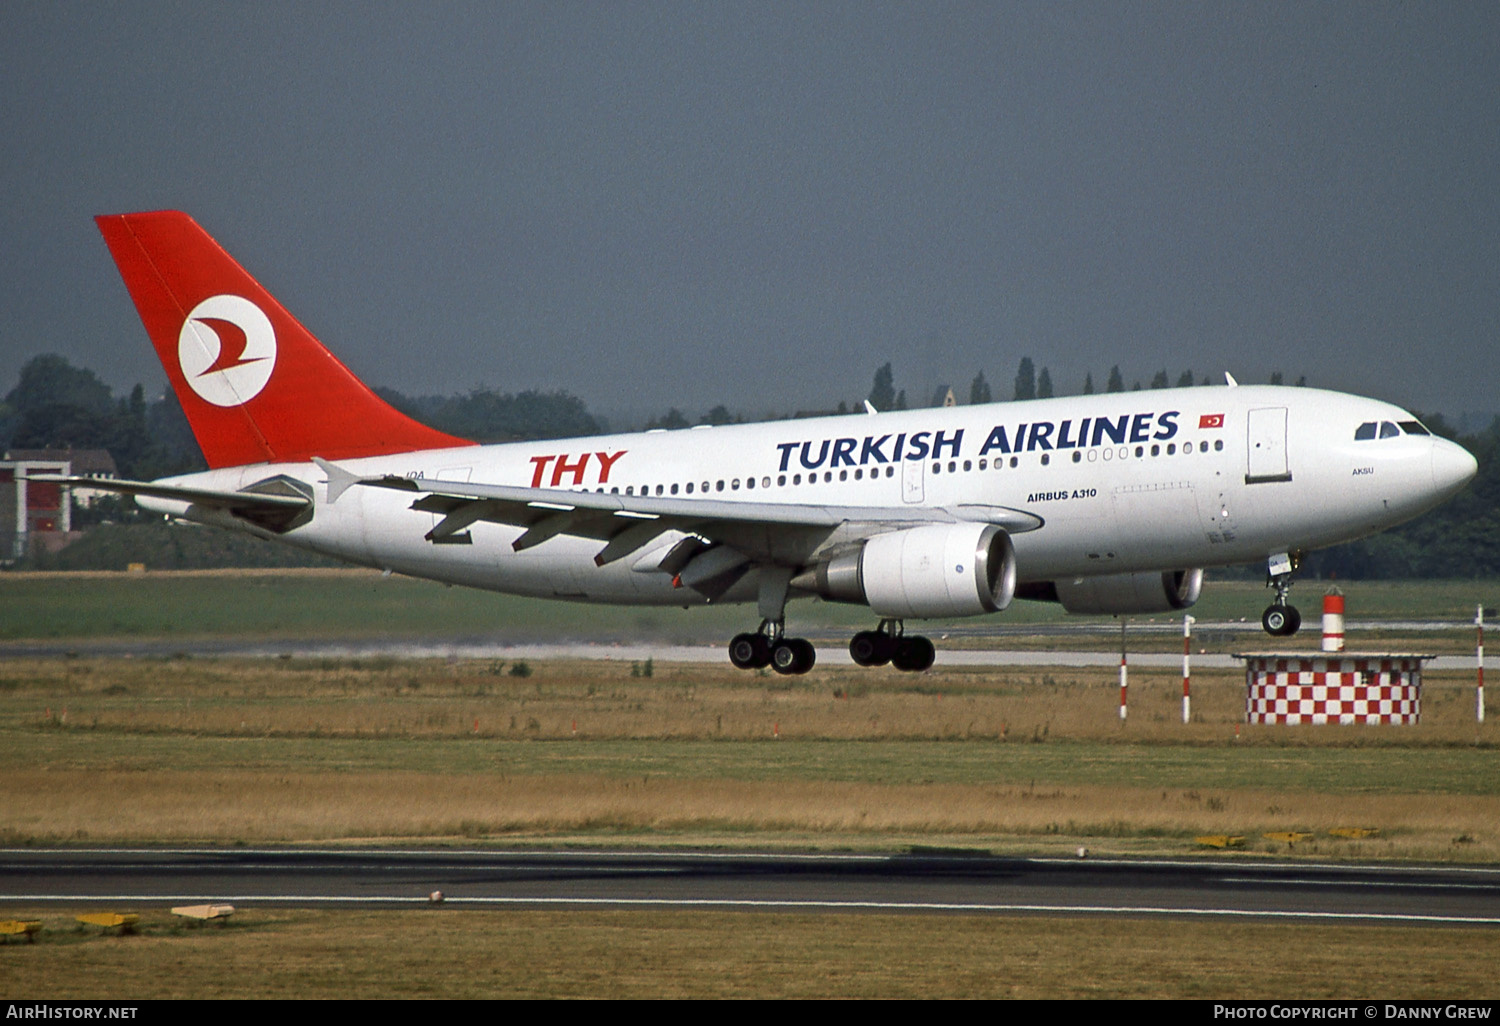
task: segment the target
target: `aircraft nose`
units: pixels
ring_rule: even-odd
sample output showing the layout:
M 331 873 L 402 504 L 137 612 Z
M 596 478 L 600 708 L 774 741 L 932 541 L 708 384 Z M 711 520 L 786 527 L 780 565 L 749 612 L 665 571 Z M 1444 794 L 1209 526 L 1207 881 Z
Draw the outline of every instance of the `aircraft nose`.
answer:
M 1460 445 L 1444 439 L 1434 437 L 1432 451 L 1432 470 L 1435 489 L 1445 497 L 1457 492 L 1471 481 L 1477 473 L 1478 466 L 1475 457 Z

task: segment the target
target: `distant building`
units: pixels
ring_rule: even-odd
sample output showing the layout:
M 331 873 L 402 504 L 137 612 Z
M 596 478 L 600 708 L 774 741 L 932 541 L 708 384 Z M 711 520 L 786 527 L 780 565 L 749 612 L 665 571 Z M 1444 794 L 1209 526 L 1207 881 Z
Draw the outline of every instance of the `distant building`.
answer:
M 63 547 L 78 536 L 71 528 L 72 489 L 59 483 L 32 479 L 43 476 L 84 476 L 104 478 L 117 476 L 113 457 L 105 450 L 46 449 L 42 450 L 9 450 L 0 461 L 0 556 L 10 561 L 24 557 L 35 543 L 54 550 Z M 77 498 L 90 506 L 100 493 L 79 489 Z

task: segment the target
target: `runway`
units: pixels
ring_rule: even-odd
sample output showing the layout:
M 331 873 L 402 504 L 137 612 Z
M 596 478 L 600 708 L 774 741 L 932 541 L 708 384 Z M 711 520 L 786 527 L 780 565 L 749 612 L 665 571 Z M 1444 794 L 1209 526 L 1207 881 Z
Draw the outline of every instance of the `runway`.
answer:
M 0 643 L 0 654 L 11 658 L 104 657 L 163 658 L 184 655 L 211 658 L 284 658 L 307 659 L 358 658 L 530 660 L 571 659 L 637 662 L 652 659 L 663 662 L 694 664 L 727 664 L 724 644 L 653 641 L 618 642 L 585 638 L 532 643 L 481 637 L 459 637 L 442 639 L 295 639 L 273 640 L 221 639 L 82 640 L 70 642 Z M 938 649 L 936 666 L 1031 666 L 1112 667 L 1119 664 L 1118 636 L 1102 644 L 1098 623 L 1062 623 L 1001 628 L 958 625 L 930 631 Z M 1260 632 L 1258 623 L 1202 621 L 1193 628 L 1198 637 L 1245 636 L 1233 643 L 1232 651 L 1264 651 L 1277 645 Z M 846 633 L 814 628 L 804 633 L 817 647 L 819 665 L 852 666 Z M 1449 621 L 1350 621 L 1349 632 L 1437 633 L 1456 629 Z M 1128 652 L 1129 664 L 1143 668 L 1181 667 L 1182 651 Z M 1226 651 L 1193 652 L 1192 664 L 1201 669 L 1243 669 L 1243 662 Z M 1181 637 L 1181 622 L 1131 622 L 1129 637 L 1154 636 Z M 1429 671 L 1474 670 L 1474 654 L 1432 657 L 1424 666 Z M 1286 646 L 1316 654 L 1316 633 Z M 1053 648 L 1041 639 L 1072 645 L 1086 643 L 1089 648 Z M 1499 654 L 1486 657 L 1486 668 L 1500 669 Z M 1012 645 L 1016 647 L 954 647 L 950 642 L 982 646 Z
M 1500 869 L 1432 866 L 1408 867 L 1229 860 L 1123 860 L 1084 858 L 1011 858 L 953 852 L 847 854 L 722 852 L 407 850 L 170 849 L 48 850 L 0 850 L 0 906 L 97 905 L 135 908 L 222 901 L 242 907 L 426 906 L 436 890 L 450 908 L 626 908 L 983 914 L 1232 917 L 1295 921 L 1352 921 L 1500 927 Z

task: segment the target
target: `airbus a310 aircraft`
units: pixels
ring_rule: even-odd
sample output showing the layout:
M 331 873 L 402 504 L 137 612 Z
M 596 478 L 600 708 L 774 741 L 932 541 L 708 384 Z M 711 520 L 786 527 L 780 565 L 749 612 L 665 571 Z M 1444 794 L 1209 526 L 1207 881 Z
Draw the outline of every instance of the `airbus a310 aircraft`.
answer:
M 209 471 L 150 482 L 112 482 L 148 510 L 250 533 L 355 563 L 422 578 L 535 597 L 629 604 L 757 603 L 760 625 L 729 642 L 734 665 L 803 674 L 815 663 L 814 647 L 784 630 L 787 599 L 806 596 L 867 605 L 878 625 L 855 635 L 849 649 L 856 663 L 923 671 L 935 661 L 933 643 L 904 629 L 906 621 L 997 613 L 1017 598 L 1059 602 L 1071 614 L 1138 614 L 1187 608 L 1198 598 L 1204 567 L 1265 560 L 1276 597 L 1261 619 L 1270 634 L 1293 634 L 1301 621 L 1286 592 L 1303 552 L 1388 529 L 1446 500 L 1476 475 L 1475 458 L 1393 404 L 1299 387 L 1226 385 L 481 446 L 414 422 L 371 392 L 186 214 L 168 211 L 99 217 L 102 232 L 207 460 Z

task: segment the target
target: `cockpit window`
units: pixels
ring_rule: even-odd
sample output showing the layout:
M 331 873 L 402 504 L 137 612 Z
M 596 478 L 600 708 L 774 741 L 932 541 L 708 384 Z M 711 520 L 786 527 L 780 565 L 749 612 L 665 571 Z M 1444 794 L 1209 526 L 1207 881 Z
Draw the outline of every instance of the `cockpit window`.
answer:
M 1413 435 L 1431 435 L 1430 431 L 1417 420 L 1399 422 L 1399 426 L 1405 433 Z
M 1378 426 L 1376 422 L 1365 422 L 1356 429 L 1355 436 L 1355 440 L 1371 440 L 1376 438 L 1377 428 Z
M 1384 438 L 1399 437 L 1400 431 L 1393 422 L 1382 422 L 1380 426 L 1380 438 Z

